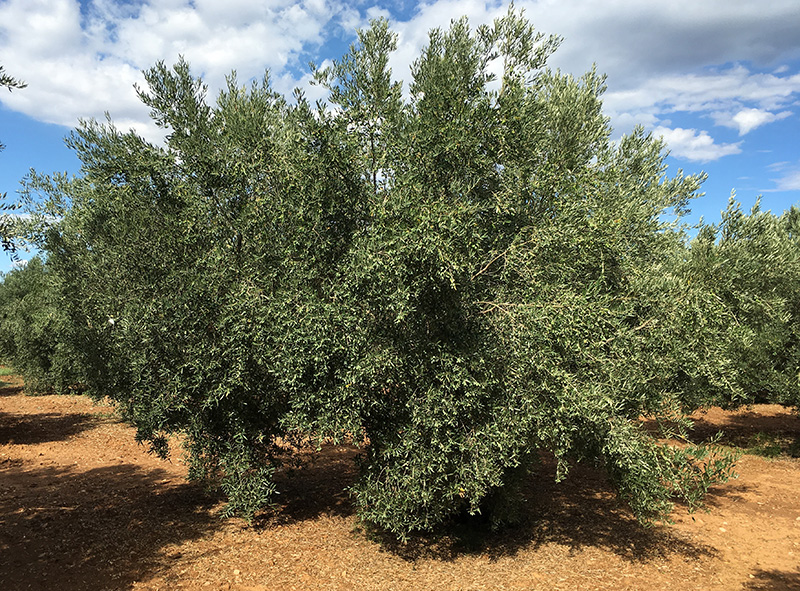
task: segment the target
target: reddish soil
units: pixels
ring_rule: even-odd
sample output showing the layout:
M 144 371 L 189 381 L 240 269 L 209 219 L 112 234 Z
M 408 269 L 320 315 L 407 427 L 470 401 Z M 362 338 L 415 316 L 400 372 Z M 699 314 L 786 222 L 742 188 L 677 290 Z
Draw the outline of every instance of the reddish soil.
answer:
M 495 535 L 464 524 L 437 538 L 417 538 L 404 545 L 366 535 L 358 526 L 345 490 L 354 477 L 353 449 L 327 448 L 312 465 L 292 475 L 280 476 L 280 505 L 251 526 L 240 520 L 219 518 L 222 502 L 184 479 L 186 468 L 180 460 L 160 461 L 134 442 L 132 429 L 116 420 L 112 409 L 80 396 L 23 396 L 18 379 L 5 377 L 7 385 L 0 389 L 0 590 L 127 590 L 220 589 L 261 591 L 285 589 L 366 590 L 548 590 L 552 589 L 663 590 L 800 590 L 800 461 L 786 456 L 773 460 L 745 454 L 738 463 L 738 479 L 712 489 L 706 511 L 691 515 L 676 509 L 673 525 L 642 529 L 614 496 L 602 476 L 588 469 L 575 469 L 566 481 L 555 485 L 551 466 L 544 465 L 534 481 L 524 526 Z M 742 441 L 758 432 L 800 437 L 800 418 L 780 407 L 760 405 L 734 414 L 716 409 L 698 417 L 698 433 L 724 430 L 729 441 Z

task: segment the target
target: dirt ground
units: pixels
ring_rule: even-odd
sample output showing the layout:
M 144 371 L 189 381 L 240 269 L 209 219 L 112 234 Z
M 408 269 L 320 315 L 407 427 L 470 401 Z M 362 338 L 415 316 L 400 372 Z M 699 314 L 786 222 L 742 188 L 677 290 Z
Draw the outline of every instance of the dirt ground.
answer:
M 551 466 L 544 466 L 534 480 L 524 525 L 500 535 L 463 526 L 437 538 L 419 538 L 403 545 L 367 536 L 358 526 L 345 490 L 354 477 L 353 449 L 326 448 L 314 464 L 293 476 L 280 476 L 280 505 L 251 526 L 238 519 L 220 519 L 221 502 L 185 480 L 185 467 L 179 458 L 162 462 L 134 441 L 132 429 L 116 420 L 112 409 L 79 396 L 23 396 L 17 379 L 7 377 L 0 391 L 0 590 L 30 590 L 273 590 L 551 590 L 777 590 L 800 589 L 800 461 L 786 457 L 770 460 L 747 454 L 738 463 L 739 478 L 712 490 L 706 512 L 675 511 L 674 525 L 643 529 L 617 500 L 602 477 L 589 469 L 575 469 L 564 483 L 554 484 Z M 745 440 L 755 433 L 782 433 L 794 438 L 800 435 L 800 418 L 777 406 L 758 406 L 732 414 L 715 409 L 698 417 L 698 431 L 724 430 L 729 440 Z

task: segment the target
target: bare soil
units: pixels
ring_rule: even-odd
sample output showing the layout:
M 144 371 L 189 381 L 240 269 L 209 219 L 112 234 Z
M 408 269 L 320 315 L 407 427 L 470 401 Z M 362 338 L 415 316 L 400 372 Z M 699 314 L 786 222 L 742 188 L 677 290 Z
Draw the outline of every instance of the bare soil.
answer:
M 132 429 L 116 420 L 113 409 L 81 396 L 23 396 L 19 379 L 5 377 L 6 385 L 0 389 L 0 590 L 165 590 L 182 589 L 260 591 L 284 589 L 335 590 L 593 590 L 800 590 L 800 461 L 784 456 L 772 460 L 745 454 L 738 463 L 738 478 L 711 491 L 706 512 L 691 514 L 677 508 L 673 524 L 643 529 L 614 495 L 602 475 L 587 468 L 574 469 L 566 481 L 554 484 L 552 465 L 545 464 L 533 479 L 524 525 L 495 535 L 475 524 L 462 524 L 437 537 L 417 538 L 403 545 L 365 533 L 358 525 L 345 489 L 355 476 L 355 449 L 327 447 L 308 468 L 278 477 L 281 493 L 277 508 L 250 525 L 238 519 L 220 519 L 222 501 L 185 480 L 186 467 L 178 457 L 160 461 L 135 442 Z M 698 435 L 723 430 L 728 441 L 742 442 L 761 432 L 791 438 L 800 436 L 800 417 L 778 406 L 759 405 L 739 412 L 710 411 L 698 417 Z

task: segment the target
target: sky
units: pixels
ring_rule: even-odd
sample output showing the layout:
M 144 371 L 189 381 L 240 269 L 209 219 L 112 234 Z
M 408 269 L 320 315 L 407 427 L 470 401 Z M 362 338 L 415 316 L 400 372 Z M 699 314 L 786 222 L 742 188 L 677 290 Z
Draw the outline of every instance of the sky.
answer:
M 474 28 L 506 13 L 509 3 L 466 0 L 299 0 L 0 0 L 0 62 L 7 74 L 27 82 L 27 88 L 10 92 L 0 88 L 0 141 L 7 147 L 0 155 L 0 190 L 12 198 L 31 167 L 41 173 L 79 173 L 80 163 L 62 141 L 81 119 L 110 117 L 121 130 L 133 129 L 154 142 L 160 138 L 133 86 L 145 86 L 141 72 L 161 60 L 171 65 L 182 55 L 209 86 L 212 99 L 234 69 L 241 83 L 269 72 L 274 88 L 288 96 L 296 86 L 305 89 L 309 98 L 317 98 L 318 87 L 308 87 L 310 60 L 320 64 L 342 56 L 369 19 L 384 16 L 399 36 L 399 46 L 390 63 L 396 80 L 409 82 L 411 64 L 425 45 L 431 27 L 448 27 L 452 19 L 466 15 Z M 693 201 L 687 222 L 718 222 L 732 192 L 748 211 L 760 195 L 762 208 L 778 213 L 800 202 L 800 94 L 800 2 L 796 0 L 680 0 L 659 3 L 652 0 L 519 0 L 515 2 L 539 31 L 564 37 L 560 49 L 550 58 L 549 66 L 579 76 L 594 65 L 608 76 L 603 108 L 618 139 L 639 124 L 667 141 L 669 174 L 706 172 L 705 195 Z M 0 254 L 0 271 L 8 270 L 12 262 Z

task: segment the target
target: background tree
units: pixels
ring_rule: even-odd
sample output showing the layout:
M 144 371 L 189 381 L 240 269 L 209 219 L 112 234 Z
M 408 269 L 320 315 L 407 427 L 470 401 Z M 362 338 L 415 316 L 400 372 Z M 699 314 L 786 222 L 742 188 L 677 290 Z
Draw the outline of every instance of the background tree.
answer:
M 75 365 L 75 356 L 71 348 L 73 326 L 63 312 L 57 279 L 40 257 L 34 257 L 25 266 L 14 269 L 4 276 L 0 288 L 0 359 L 24 376 L 26 392 L 34 393 L 51 392 L 62 393 L 81 389 L 80 372 Z
M 4 251 L 10 252 L 14 253 L 15 247 L 13 241 L 13 224 L 7 214 L 0 214 L 0 241 L 2 241 L 2 247 Z M 4 67 L 0 64 L 0 87 L 6 87 L 8 90 L 25 88 L 27 85 L 23 82 L 5 73 Z M 7 194 L 3 191 L 0 195 L 0 211 L 7 211 L 15 207 L 5 202 Z M 0 151 L 5 150 L 5 145 L 0 141 Z
M 719 224 L 703 227 L 687 252 L 684 272 L 703 290 L 723 306 L 727 321 L 718 328 L 715 340 L 721 344 L 717 363 L 734 369 L 728 379 L 731 387 L 717 387 L 711 391 L 711 401 L 726 406 L 737 406 L 759 402 L 777 403 L 800 407 L 800 272 L 800 210 L 794 207 L 779 216 L 761 210 L 760 200 L 747 215 L 732 196 Z

